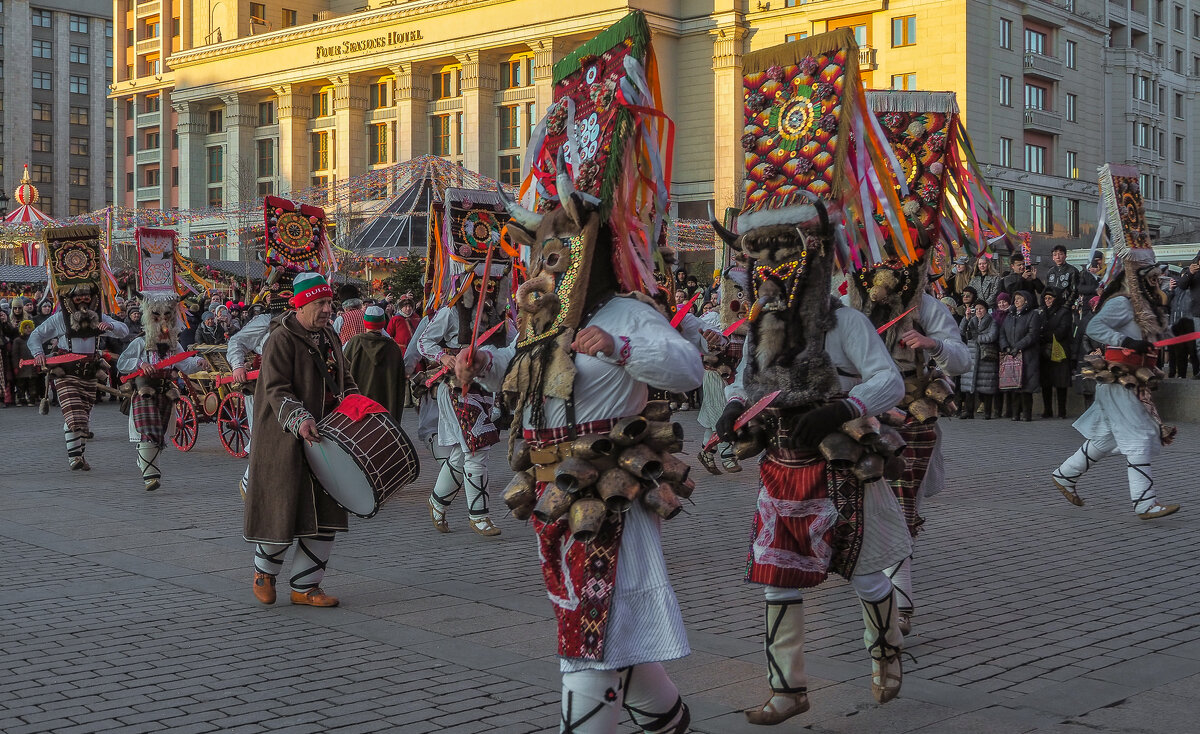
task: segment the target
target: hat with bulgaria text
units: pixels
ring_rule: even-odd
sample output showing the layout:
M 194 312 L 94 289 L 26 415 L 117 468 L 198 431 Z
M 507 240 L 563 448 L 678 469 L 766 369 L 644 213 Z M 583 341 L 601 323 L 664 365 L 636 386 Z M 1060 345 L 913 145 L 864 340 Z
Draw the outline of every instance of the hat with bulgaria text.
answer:
M 321 274 L 314 272 L 303 272 L 295 275 L 293 282 L 293 295 L 290 302 L 295 308 L 299 308 L 313 301 L 325 298 L 333 298 L 333 292 L 329 284 Z
M 363 317 L 364 324 L 368 329 L 379 330 L 384 328 L 386 321 L 386 316 L 384 310 L 378 306 L 370 306 L 365 311 Z

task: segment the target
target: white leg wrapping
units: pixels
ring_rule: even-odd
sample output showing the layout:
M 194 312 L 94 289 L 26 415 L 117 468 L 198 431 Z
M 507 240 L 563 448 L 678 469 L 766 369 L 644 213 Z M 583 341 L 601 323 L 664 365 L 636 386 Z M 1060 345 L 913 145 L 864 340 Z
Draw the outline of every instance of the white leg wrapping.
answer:
M 473 518 L 484 517 L 489 514 L 488 505 L 489 495 L 488 491 L 489 483 L 487 460 L 489 452 L 486 449 L 464 454 L 464 483 L 467 499 L 469 516 Z
M 452 502 L 462 485 L 465 455 L 459 446 L 438 446 L 436 434 L 430 439 L 431 451 L 440 465 L 440 469 L 432 491 L 431 498 L 443 513 Z
M 86 443 L 85 433 L 80 431 L 72 431 L 66 423 L 64 423 L 64 434 L 66 445 L 68 459 L 70 460 L 83 457 Z
M 1115 438 L 1108 436 L 1100 439 L 1086 440 L 1081 447 L 1052 473 L 1053 478 L 1072 489 L 1074 489 L 1078 481 L 1089 469 L 1103 458 L 1113 453 L 1116 449 L 1116 443 Z
M 899 563 L 883 571 L 890 579 L 895 589 L 898 604 L 901 611 L 911 611 L 915 609 L 912 585 L 912 556 L 909 556 Z
M 255 570 L 275 577 L 280 573 L 286 553 L 290 546 L 290 543 L 255 543 L 254 564 Z
M 563 674 L 561 705 L 560 734 L 615 734 L 620 723 L 624 694 L 622 670 L 583 670 Z
M 139 441 L 137 444 L 137 464 L 142 473 L 143 480 L 158 479 L 162 476 L 159 468 L 156 464 L 157 459 L 162 449 L 156 443 L 148 441 Z
M 871 577 L 882 576 L 882 582 L 891 585 L 884 573 L 865 574 L 861 583 L 854 583 L 859 577 L 852 577 L 852 584 L 859 595 L 863 610 L 864 630 L 864 642 L 872 661 L 872 693 L 878 703 L 885 703 L 899 695 L 902 675 L 901 655 L 903 642 L 903 635 L 898 624 L 898 609 L 894 593 L 889 590 L 883 597 L 873 600 L 865 595 L 866 591 L 879 589 L 880 581 Z
M 297 551 L 293 558 L 290 590 L 302 593 L 318 588 L 324 576 L 334 541 L 334 534 L 320 536 L 302 537 L 297 540 Z
M 1148 458 L 1140 456 L 1128 456 L 1127 461 L 1127 472 L 1131 499 L 1135 513 L 1143 513 L 1152 508 L 1157 502 L 1156 492 L 1154 488 L 1152 466 Z
M 623 704 L 636 725 L 649 734 L 684 734 L 690 721 L 690 714 L 680 695 L 678 690 L 661 663 L 653 662 L 633 666 L 624 672 L 625 695 Z

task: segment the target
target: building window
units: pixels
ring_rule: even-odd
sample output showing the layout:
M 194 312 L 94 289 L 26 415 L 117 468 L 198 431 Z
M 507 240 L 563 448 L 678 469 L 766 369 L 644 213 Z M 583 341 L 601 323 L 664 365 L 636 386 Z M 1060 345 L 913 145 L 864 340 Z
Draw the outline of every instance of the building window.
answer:
M 801 39 L 807 38 L 810 34 L 806 31 L 802 31 L 796 33 L 786 34 L 785 41 L 789 43 L 794 42 Z
M 256 141 L 257 165 L 257 178 L 269 178 L 275 176 L 274 153 L 274 139 L 264 139 Z
M 333 89 L 324 89 L 312 95 L 312 109 L 314 117 L 324 117 L 333 114 Z
M 155 39 L 159 38 L 161 31 L 161 20 L 157 17 L 148 19 L 145 23 L 143 39 Z
M 1173 53 L 1172 70 L 1177 73 L 1183 73 L 1183 52 L 1179 49 L 1173 49 Z
M 1160 42 L 1156 42 L 1154 45 L 1154 54 L 1157 59 L 1162 60 L 1164 52 L 1164 44 Z
M 1011 167 L 1012 163 L 1011 153 L 1012 147 L 1012 139 L 1005 137 L 999 137 L 999 146 L 998 165 L 1005 167 Z
M 388 128 L 387 124 L 373 124 L 368 126 L 368 162 L 373 165 L 383 164 L 389 162 L 388 153 Z
M 32 52 L 33 58 L 52 59 L 52 44 L 50 41 L 40 40 L 32 40 Z
M 136 152 L 135 143 L 135 139 L 132 135 L 126 137 L 126 142 L 125 151 L 126 155 L 132 155 Z
M 1150 199 L 1152 193 L 1150 176 L 1147 174 L 1139 174 L 1139 187 L 1144 199 Z
M 518 185 L 520 182 L 520 176 L 521 166 L 519 154 L 498 156 L 498 178 L 501 183 L 512 185 Z
M 257 194 L 261 197 L 269 196 L 274 194 L 274 181 L 259 181 L 257 184 Z
M 914 73 L 891 75 L 891 89 L 896 90 L 904 90 L 909 91 L 917 89 L 916 83 L 916 74 Z
M 207 112 L 207 132 L 210 134 L 223 132 L 224 109 L 214 109 Z
M 47 153 L 52 152 L 51 135 L 44 133 L 32 133 L 32 152 L 42 152 Z
M 903 47 L 915 45 L 916 41 L 916 15 L 898 17 L 892 18 L 892 47 Z
M 1052 230 L 1052 213 L 1051 208 L 1052 202 L 1051 197 L 1039 194 L 1030 194 L 1030 232 L 1049 234 Z
M 519 106 L 503 106 L 498 109 L 499 117 L 499 142 L 498 147 L 502 150 L 520 147 Z
M 160 133 L 156 130 L 146 132 L 144 150 L 155 150 L 159 149 L 161 140 Z
M 208 187 L 208 199 L 207 203 L 210 208 L 223 208 L 223 187 L 219 186 Z
M 521 56 L 500 63 L 500 89 L 518 88 L 532 84 L 531 74 L 527 72 L 532 71 L 532 56 Z
M 132 192 L 135 187 L 135 177 L 133 172 L 126 172 L 126 191 Z
M 461 93 L 460 84 L 456 85 L 455 82 L 460 80 L 461 69 L 449 69 L 432 75 L 432 99 L 437 100 L 455 97 Z
M 440 156 L 447 156 L 451 154 L 450 147 L 450 115 L 439 115 L 431 118 L 431 150 L 432 154 Z
M 158 187 L 161 181 L 160 169 L 156 167 L 148 167 L 144 169 L 144 186 L 149 187 Z
M 149 94 L 143 100 L 143 112 L 148 113 L 152 113 L 160 111 L 161 107 L 161 98 L 159 94 Z
M 178 187 L 179 183 L 179 167 L 175 165 L 172 169 L 172 186 Z
M 1025 52 L 1043 55 L 1045 54 L 1046 40 L 1046 34 L 1044 33 L 1027 28 L 1024 32 L 1025 42 Z
M 71 63 L 88 64 L 88 48 L 85 46 L 80 46 L 72 44 L 69 51 L 69 59 Z
M 84 94 L 88 94 L 88 78 L 85 76 L 75 76 L 73 75 L 69 77 L 69 90 L 71 93 Z
M 1045 164 L 1046 148 L 1043 146 L 1028 144 L 1025 144 L 1025 170 L 1029 172 L 1042 174 L 1045 173 Z
M 1141 101 L 1151 101 L 1151 94 L 1150 81 L 1147 77 L 1138 75 L 1136 79 L 1135 98 Z
M 172 149 L 178 150 L 179 146 L 179 133 L 177 129 L 172 131 Z
M 1184 138 L 1177 135 L 1174 139 L 1174 160 L 1180 163 L 1184 162 Z
M 1174 186 L 1175 196 L 1175 201 L 1183 201 L 1185 193 L 1185 187 L 1183 183 L 1176 182 Z
M 281 28 L 288 28 L 298 25 L 297 11 L 284 8 L 282 11 Z
M 999 194 L 999 202 L 1002 216 L 1010 224 L 1015 222 L 1015 191 L 1012 189 L 1000 189 Z
M 1079 179 L 1078 154 L 1073 151 L 1068 151 L 1066 154 L 1066 164 L 1068 177 L 1072 179 Z
M 212 184 L 222 184 L 224 177 L 223 164 L 224 150 L 223 146 L 213 146 L 206 149 L 207 169 L 207 183 Z
M 33 183 L 50 183 L 52 180 L 52 166 L 43 164 L 35 164 L 31 166 L 31 179 Z
M 1146 148 L 1150 147 L 1149 136 L 1149 126 L 1145 123 L 1136 123 L 1134 126 L 1134 145 L 1138 147 Z
M 1064 60 L 1066 68 L 1077 69 L 1077 60 L 1076 56 L 1077 46 L 1077 42 L 1070 40 L 1066 40 L 1064 46 Z
M 258 122 L 259 126 L 268 126 L 276 123 L 276 105 L 275 101 L 267 101 L 258 103 Z
M 1002 74 L 999 79 L 999 104 L 1003 106 L 1011 106 L 1011 94 L 1012 78 Z
M 1163 0 L 1154 0 L 1154 20 L 1161 24 L 1165 24 L 1165 17 L 1164 4 Z
M 249 5 L 249 13 L 252 19 L 256 19 L 261 21 L 265 21 L 266 15 L 265 4 L 252 2 Z
M 69 198 L 69 216 L 76 216 L 86 214 L 89 210 L 89 203 L 88 199 L 78 198 Z
M 1025 109 L 1040 110 L 1045 110 L 1045 89 L 1036 85 L 1026 83 L 1025 88 Z
M 388 106 L 388 84 L 385 80 L 369 85 L 369 109 L 376 109 L 383 108 Z
M 312 134 L 312 162 L 313 170 L 320 171 L 331 169 L 330 160 L 330 136 L 328 132 L 318 132 Z
M 71 167 L 69 170 L 69 184 L 76 186 L 87 186 L 88 184 L 89 171 L 87 168 L 77 167 Z
M 1000 48 L 1011 50 L 1012 21 L 1009 19 L 1000 18 L 1000 29 L 999 44 Z
M 1077 122 L 1077 95 L 1069 93 L 1065 97 L 1065 117 L 1068 122 Z
M 47 10 L 32 10 L 32 23 L 33 27 L 51 28 L 51 11 Z
M 1183 119 L 1183 93 L 1174 93 L 1173 112 L 1173 116 L 1177 119 Z
M 1076 237 L 1080 236 L 1080 200 L 1068 199 L 1066 203 L 1066 209 L 1067 229 L 1069 237 Z
M 76 32 L 86 34 L 89 32 L 89 20 L 86 16 L 69 15 L 69 30 L 72 32 Z
M 1182 32 L 1184 29 L 1184 8 L 1179 5 L 1173 5 L 1173 29 Z
M 69 142 L 69 151 L 71 155 L 79 155 L 84 156 L 89 155 L 89 139 L 85 137 L 70 137 Z
M 32 118 L 34 121 L 51 122 L 52 118 L 51 114 L 53 106 L 49 103 L 37 102 L 32 102 Z
M 465 150 L 464 141 L 464 136 L 463 113 L 459 112 L 455 114 L 454 131 L 455 129 L 455 142 L 456 150 L 458 155 L 463 155 Z
M 529 141 L 532 136 L 532 131 L 536 120 L 538 119 L 536 115 L 536 104 L 532 102 L 525 104 L 525 123 L 524 140 Z
M 31 80 L 33 89 L 48 90 L 52 90 L 52 81 L 50 72 L 40 71 L 33 71 Z

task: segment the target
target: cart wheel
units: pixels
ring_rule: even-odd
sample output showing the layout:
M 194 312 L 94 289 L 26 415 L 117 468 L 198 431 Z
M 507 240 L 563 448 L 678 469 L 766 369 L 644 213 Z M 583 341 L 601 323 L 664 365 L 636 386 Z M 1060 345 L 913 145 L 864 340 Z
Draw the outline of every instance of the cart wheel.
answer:
M 237 458 L 245 458 L 248 453 L 247 448 L 250 438 L 250 433 L 245 403 L 243 396 L 240 392 L 230 392 L 221 402 L 217 415 L 218 429 L 221 442 L 229 454 Z
M 195 409 L 191 399 L 182 396 L 175 405 L 176 417 L 175 431 L 172 437 L 172 441 L 179 450 L 185 452 L 189 451 L 194 447 L 198 434 L 198 422 Z

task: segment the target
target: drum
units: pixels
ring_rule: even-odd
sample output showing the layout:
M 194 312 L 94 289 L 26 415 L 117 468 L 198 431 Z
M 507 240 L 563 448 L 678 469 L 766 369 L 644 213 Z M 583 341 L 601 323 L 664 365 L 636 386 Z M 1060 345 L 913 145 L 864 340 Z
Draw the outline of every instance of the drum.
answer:
M 419 476 L 419 461 L 412 442 L 381 405 L 362 396 L 350 395 L 341 405 L 318 423 L 319 442 L 312 444 L 305 443 L 304 448 L 309 467 L 326 492 L 349 513 L 365 518 L 373 517 L 389 498 Z

